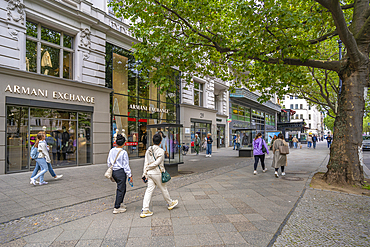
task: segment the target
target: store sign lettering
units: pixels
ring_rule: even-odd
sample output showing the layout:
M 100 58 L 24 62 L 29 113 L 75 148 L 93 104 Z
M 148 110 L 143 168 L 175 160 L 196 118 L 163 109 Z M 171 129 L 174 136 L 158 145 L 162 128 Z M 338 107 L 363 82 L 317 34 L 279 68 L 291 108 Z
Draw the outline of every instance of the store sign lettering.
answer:
M 169 113 L 169 110 L 164 108 L 162 109 L 154 107 L 139 105 L 131 104 L 130 106 L 129 104 L 129 109 L 145 111 L 148 111 L 152 113 L 158 112 L 161 113 Z
M 7 85 L 6 89 L 5 87 L 5 92 L 7 92 L 15 94 L 21 94 L 33 96 L 40 97 L 48 98 L 48 90 L 37 89 L 33 88 L 15 85 L 13 86 Z M 52 94 L 52 98 L 55 99 L 59 99 L 69 101 L 75 101 L 89 103 L 94 104 L 95 102 L 95 97 L 80 95 L 73 94 L 69 93 L 65 93 L 57 91 L 53 91 Z

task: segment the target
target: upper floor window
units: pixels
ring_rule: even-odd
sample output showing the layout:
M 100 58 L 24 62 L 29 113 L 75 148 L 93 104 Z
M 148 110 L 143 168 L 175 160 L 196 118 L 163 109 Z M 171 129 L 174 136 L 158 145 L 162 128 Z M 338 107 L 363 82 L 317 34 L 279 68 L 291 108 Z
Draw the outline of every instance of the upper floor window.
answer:
M 290 109 L 294 109 L 293 106 L 293 104 L 290 104 Z
M 298 97 L 299 96 L 295 95 L 295 99 L 298 99 Z
M 300 114 L 300 119 L 303 119 L 303 114 Z
M 310 121 L 311 119 L 311 114 L 308 115 L 309 119 Z
M 293 99 L 293 96 L 291 94 L 290 99 Z
M 298 109 L 298 104 L 295 104 L 295 109 Z
M 203 84 L 196 81 L 194 81 L 194 105 L 203 106 Z
M 56 31 L 43 26 L 39 22 L 38 24 L 28 21 L 26 23 L 26 70 L 32 72 L 63 78 L 69 79 L 73 78 L 72 70 L 73 66 L 73 37 L 62 32 Z
M 308 109 L 311 110 L 311 106 L 309 104 Z
M 300 109 L 303 109 L 303 104 L 300 104 Z

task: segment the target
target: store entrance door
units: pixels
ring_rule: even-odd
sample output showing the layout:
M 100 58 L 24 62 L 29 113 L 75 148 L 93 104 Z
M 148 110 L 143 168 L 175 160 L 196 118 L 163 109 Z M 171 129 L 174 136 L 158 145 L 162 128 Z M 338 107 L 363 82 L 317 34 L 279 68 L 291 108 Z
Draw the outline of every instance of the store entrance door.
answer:
M 194 123 L 194 134 L 198 134 L 199 139 L 200 137 L 201 143 L 200 148 L 200 152 L 205 152 L 206 150 L 204 143 L 206 142 L 207 134 L 210 133 L 211 133 L 211 124 L 209 123 L 196 123 L 198 122 Z

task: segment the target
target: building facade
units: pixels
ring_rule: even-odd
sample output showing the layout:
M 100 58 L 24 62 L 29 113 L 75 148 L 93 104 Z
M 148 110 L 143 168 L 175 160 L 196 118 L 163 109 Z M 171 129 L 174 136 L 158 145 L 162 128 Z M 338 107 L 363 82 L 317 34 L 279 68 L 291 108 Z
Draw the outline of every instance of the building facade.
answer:
M 295 114 L 291 118 L 291 123 L 304 122 L 306 123 L 305 129 L 307 134 L 314 134 L 320 136 L 324 134 L 323 123 L 323 116 L 321 112 L 314 105 L 310 105 L 305 99 L 301 99 L 294 95 L 286 95 L 283 104 L 285 109 L 291 109 L 295 111 Z
M 108 1 L 90 0 L 63 0 L 59 1 L 33 0 L 0 0 L 0 72 L 2 80 L 0 98 L 0 174 L 33 170 L 35 163 L 29 158 L 31 148 L 39 131 L 45 131 L 53 167 L 72 166 L 105 163 L 110 148 L 115 145 L 115 137 L 119 132 L 127 137 L 126 148 L 131 158 L 143 156 L 146 148 L 146 125 L 160 123 L 179 123 L 180 82 L 179 78 L 180 72 L 176 71 L 171 76 L 174 82 L 174 87 L 163 94 L 153 85 L 147 85 L 149 75 L 140 73 L 135 69 L 136 62 L 130 52 L 132 44 L 138 42 L 129 30 L 128 22 L 121 18 L 116 18 L 107 5 Z
M 227 147 L 228 139 L 227 135 L 228 131 L 227 118 L 229 93 L 228 90 L 229 85 L 221 80 L 213 78 L 204 78 L 194 77 L 192 83 L 186 86 L 186 82 L 182 82 L 181 91 L 180 118 L 184 128 L 184 133 L 183 138 L 185 145 L 191 146 L 191 152 L 194 152 L 194 140 L 195 134 L 198 134 L 202 142 L 204 141 L 208 133 L 211 133 L 214 141 L 213 144 L 214 149 L 219 148 Z M 202 152 L 206 150 L 201 146 L 200 151 Z
M 254 93 L 244 88 L 236 89 L 235 93 L 230 93 L 229 112 L 229 119 L 231 120 L 229 124 L 229 146 L 233 145 L 233 135 L 239 135 L 243 146 L 250 146 L 256 134 L 261 133 L 267 140 L 267 131 L 277 131 L 277 115 L 281 110 L 281 106 L 272 101 L 268 101 L 263 103 L 258 102 L 259 93 Z

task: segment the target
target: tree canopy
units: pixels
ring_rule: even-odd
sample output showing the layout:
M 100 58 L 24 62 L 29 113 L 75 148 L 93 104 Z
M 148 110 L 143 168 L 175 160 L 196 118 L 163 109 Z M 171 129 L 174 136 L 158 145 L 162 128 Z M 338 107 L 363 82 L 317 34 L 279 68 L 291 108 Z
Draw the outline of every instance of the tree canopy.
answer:
M 153 81 L 162 85 L 167 86 L 170 82 L 166 76 L 173 66 L 186 73 L 184 77 L 189 80 L 194 75 L 213 77 L 217 77 L 226 81 L 232 81 L 236 87 L 243 83 L 248 89 L 261 91 L 267 100 L 274 93 L 281 95 L 295 91 L 297 86 L 306 85 L 312 82 L 312 75 L 308 69 L 297 65 L 307 66 L 322 69 L 321 73 L 328 71 L 339 71 L 337 48 L 338 33 L 331 14 L 326 8 L 314 1 L 307 1 L 287 0 L 283 1 L 269 0 L 262 1 L 242 0 L 209 0 L 205 1 L 187 0 L 113 0 L 111 4 L 117 16 L 122 16 L 131 20 L 134 33 L 138 39 L 142 41 L 134 45 L 135 55 L 146 68 L 153 67 L 157 68 Z M 351 1 L 341 1 L 344 21 L 348 23 L 353 13 Z

